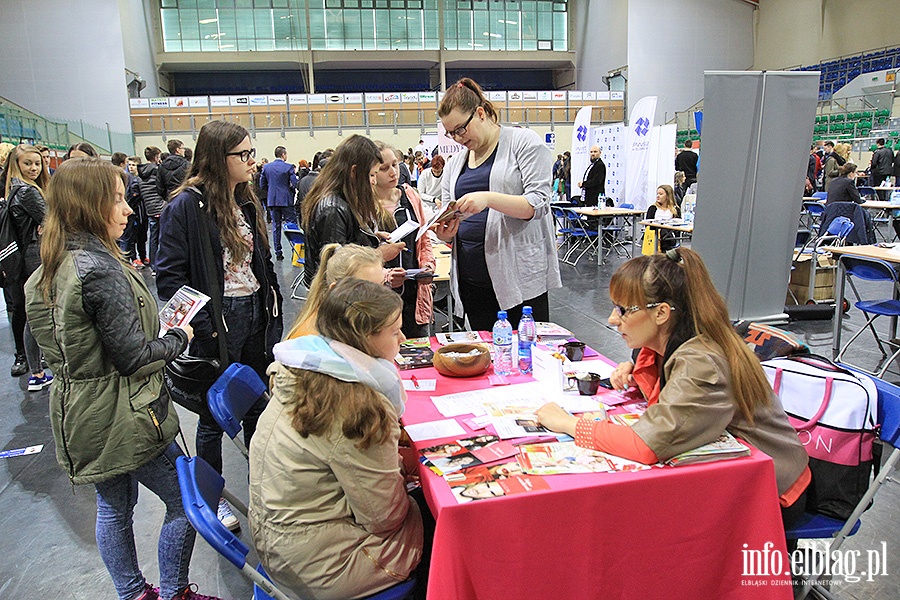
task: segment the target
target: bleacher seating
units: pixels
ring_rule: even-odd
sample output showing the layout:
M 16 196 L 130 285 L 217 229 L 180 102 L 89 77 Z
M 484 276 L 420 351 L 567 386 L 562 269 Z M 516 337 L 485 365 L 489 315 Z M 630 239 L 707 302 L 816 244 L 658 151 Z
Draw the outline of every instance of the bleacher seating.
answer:
M 794 70 L 807 71 L 820 71 L 819 100 L 826 100 L 831 98 L 832 94 L 861 74 L 895 68 L 900 68 L 900 48 L 891 48 L 850 57 L 823 62 L 815 65 L 804 66 Z

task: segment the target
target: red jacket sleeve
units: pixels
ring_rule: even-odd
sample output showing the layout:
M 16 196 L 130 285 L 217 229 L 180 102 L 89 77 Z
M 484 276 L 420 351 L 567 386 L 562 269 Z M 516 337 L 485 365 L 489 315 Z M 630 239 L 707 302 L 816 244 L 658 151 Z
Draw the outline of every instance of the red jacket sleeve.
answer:
M 654 464 L 658 462 L 657 456 L 629 426 L 616 424 L 608 420 L 596 421 L 591 419 L 583 418 L 577 422 L 575 440 L 578 446 L 600 451 L 645 464 Z

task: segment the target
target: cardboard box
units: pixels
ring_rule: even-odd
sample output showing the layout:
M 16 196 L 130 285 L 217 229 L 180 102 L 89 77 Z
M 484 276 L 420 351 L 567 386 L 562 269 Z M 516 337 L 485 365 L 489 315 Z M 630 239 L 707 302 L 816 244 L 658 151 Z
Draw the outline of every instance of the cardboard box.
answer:
M 818 301 L 832 299 L 836 272 L 836 263 L 830 256 L 818 255 L 818 265 L 816 269 L 813 298 L 809 298 L 809 292 L 810 268 L 812 260 L 812 255 L 802 255 L 794 259 L 794 269 L 791 273 L 790 288 L 801 304 L 810 299 Z

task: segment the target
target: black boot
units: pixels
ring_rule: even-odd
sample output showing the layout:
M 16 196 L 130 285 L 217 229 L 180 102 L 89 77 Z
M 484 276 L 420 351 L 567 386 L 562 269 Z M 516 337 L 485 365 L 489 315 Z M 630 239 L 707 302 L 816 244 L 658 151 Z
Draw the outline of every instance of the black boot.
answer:
M 24 353 L 16 353 L 15 361 L 11 368 L 10 372 L 12 377 L 18 377 L 23 375 L 28 372 L 28 366 L 26 357 Z

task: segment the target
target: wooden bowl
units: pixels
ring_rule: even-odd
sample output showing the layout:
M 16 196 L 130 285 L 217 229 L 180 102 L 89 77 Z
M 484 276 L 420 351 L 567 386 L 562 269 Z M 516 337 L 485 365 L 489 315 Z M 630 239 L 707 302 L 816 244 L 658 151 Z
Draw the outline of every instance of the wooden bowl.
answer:
M 485 372 L 491 365 L 491 353 L 485 344 L 452 343 L 441 347 L 435 353 L 433 359 L 433 365 L 437 371 L 443 375 L 453 377 L 470 377 L 479 375 Z M 468 354 L 473 353 L 467 356 L 448 356 L 448 354 Z

